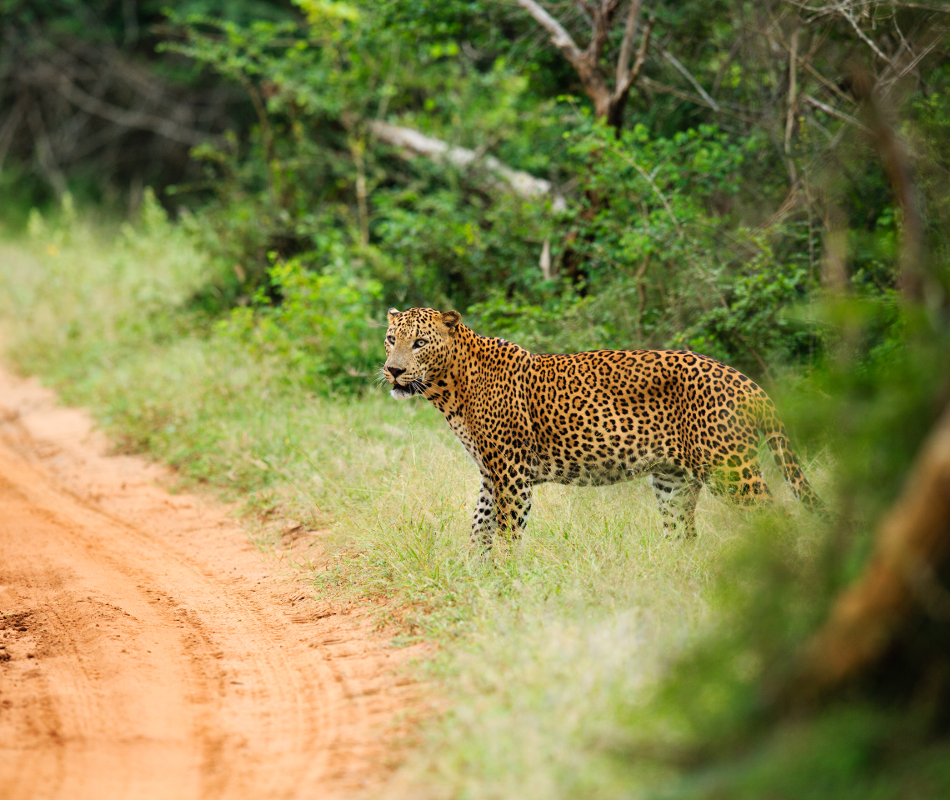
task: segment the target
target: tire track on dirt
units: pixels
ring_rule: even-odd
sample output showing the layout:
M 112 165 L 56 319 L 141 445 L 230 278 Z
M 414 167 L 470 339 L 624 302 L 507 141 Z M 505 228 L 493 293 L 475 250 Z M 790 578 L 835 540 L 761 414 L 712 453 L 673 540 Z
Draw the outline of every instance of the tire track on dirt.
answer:
M 190 496 L 170 495 L 157 484 L 168 472 L 135 458 L 105 456 L 107 443 L 80 411 L 55 408 L 51 395 L 36 384 L 0 372 L 0 653 L 0 794 L 5 798 L 238 798 L 353 797 L 382 786 L 393 758 L 393 720 L 412 706 L 415 689 L 393 670 L 411 652 L 393 650 L 371 627 L 366 613 L 319 615 L 313 604 L 290 602 L 292 587 L 282 583 L 221 509 Z

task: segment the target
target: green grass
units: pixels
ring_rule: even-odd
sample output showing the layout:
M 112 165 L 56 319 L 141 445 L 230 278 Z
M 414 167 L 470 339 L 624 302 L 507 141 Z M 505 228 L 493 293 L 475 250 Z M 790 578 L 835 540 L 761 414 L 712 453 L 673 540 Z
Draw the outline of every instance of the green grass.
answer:
M 789 513 L 752 517 L 702 494 L 696 542 L 666 540 L 650 491 L 640 482 L 604 488 L 539 487 L 526 537 L 512 548 L 502 542 L 488 561 L 468 547 L 470 513 L 479 487 L 477 472 L 436 411 L 421 400 L 397 402 L 371 383 L 361 396 L 317 394 L 304 369 L 252 351 L 189 306 L 189 299 L 219 268 L 198 251 L 186 225 L 172 225 L 147 201 L 144 223 L 111 236 L 67 213 L 55 226 L 33 217 L 30 238 L 0 248 L 0 308 L 8 359 L 58 389 L 64 402 L 88 406 L 122 449 L 165 460 L 177 468 L 184 486 L 199 484 L 240 506 L 251 528 L 267 514 L 299 519 L 311 530 L 329 530 L 321 558 L 294 566 L 319 596 L 387 598 L 395 646 L 421 637 L 439 644 L 438 656 L 416 668 L 431 681 L 440 712 L 426 723 L 420 743 L 398 780 L 407 796 L 477 798 L 613 798 L 654 795 L 664 786 L 705 797 L 676 783 L 677 771 L 659 761 L 629 756 L 641 739 L 680 743 L 742 703 L 772 655 L 789 649 L 812 620 L 823 590 L 802 579 L 821 548 L 819 527 L 796 506 L 774 471 L 767 476 Z M 672 661 L 702 640 L 725 643 L 725 674 L 711 691 L 701 678 L 716 669 L 686 660 L 678 668 L 704 719 L 664 709 L 662 688 Z M 744 608 L 772 596 L 767 614 L 722 616 L 723 607 Z M 805 468 L 818 487 L 827 489 L 827 472 L 812 463 Z M 760 765 L 748 775 L 772 774 Z

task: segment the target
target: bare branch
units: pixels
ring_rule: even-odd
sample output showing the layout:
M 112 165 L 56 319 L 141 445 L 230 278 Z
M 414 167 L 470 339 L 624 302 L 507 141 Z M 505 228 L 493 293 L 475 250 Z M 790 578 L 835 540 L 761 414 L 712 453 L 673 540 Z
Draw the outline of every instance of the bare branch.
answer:
M 71 148 L 68 157 L 61 158 L 65 164 L 75 164 L 88 155 L 125 135 L 129 130 L 118 125 L 105 126 L 94 134 L 76 142 Z
M 850 97 L 831 81 L 826 78 L 808 61 L 799 56 L 798 63 L 802 65 L 810 73 L 824 86 L 843 100 L 853 105 L 855 101 Z
M 947 13 L 947 9 L 946 5 L 939 2 L 929 3 L 923 3 L 907 2 L 904 0 L 891 1 L 888 5 L 892 8 L 897 9 L 913 9 L 945 13 Z M 834 13 L 840 10 L 841 5 L 847 5 L 846 2 L 838 5 L 812 6 L 802 0 L 790 0 L 791 4 L 805 11 L 813 12 L 816 18 Z
M 622 127 L 622 118 L 629 91 L 642 69 L 652 27 L 652 17 L 644 29 L 638 56 L 632 70 L 629 66 L 642 0 L 632 0 L 628 12 L 616 70 L 616 80 L 612 91 L 608 86 L 607 77 L 600 62 L 609 38 L 610 28 L 622 0 L 601 0 L 598 5 L 582 0 L 575 0 L 575 6 L 591 21 L 591 37 L 585 50 L 581 50 L 560 23 L 556 20 L 535 0 L 518 0 L 518 4 L 527 11 L 548 33 L 552 40 L 576 71 L 584 87 L 584 91 L 593 103 L 596 116 L 606 121 L 619 132 Z
M 581 14 L 589 24 L 593 25 L 593 21 L 595 13 L 595 9 L 585 0 L 575 0 L 575 4 L 581 12 Z
M 827 202 L 824 218 L 825 235 L 824 240 L 824 251 L 821 261 L 821 281 L 823 288 L 833 295 L 840 297 L 844 296 L 848 282 L 847 257 L 848 230 L 847 223 L 841 210 L 834 202 Z
M 839 9 L 841 14 L 846 18 L 860 38 L 870 47 L 875 54 L 885 62 L 888 66 L 896 71 L 895 65 L 861 29 L 847 7 L 844 6 Z
M 806 55 L 796 52 L 794 57 L 797 65 L 804 68 L 814 77 L 827 89 L 849 104 L 854 105 L 856 101 L 851 97 L 840 89 L 836 84 L 825 77 L 813 66 L 809 59 L 817 47 L 817 42 L 813 46 L 811 54 Z M 786 43 L 778 36 L 779 40 L 785 48 L 791 55 L 792 51 L 792 43 Z
M 558 47 L 572 65 L 580 71 L 580 64 L 584 64 L 584 55 L 564 28 L 541 6 L 533 0 L 518 0 L 518 4 L 528 12 L 550 35 L 553 43 Z
M 25 95 L 21 94 L 12 108 L 8 113 L 0 129 L 0 173 L 2 173 L 4 163 L 10 147 L 14 140 L 14 136 L 21 123 L 23 117 L 24 109 L 27 104 Z
M 126 127 L 148 130 L 175 141 L 194 146 L 208 141 L 209 135 L 185 127 L 169 119 L 142 112 L 130 111 L 107 103 L 85 92 L 69 80 L 64 74 L 60 73 L 54 84 L 57 91 L 73 103 L 87 112 Z
M 892 86 L 917 67 L 920 61 L 930 53 L 939 44 L 941 40 L 939 36 L 935 36 L 931 42 L 922 49 L 920 53 L 913 57 L 911 61 L 892 77 L 886 78 L 886 73 L 889 69 L 882 76 L 879 82 L 882 94 L 887 94 Z M 912 50 L 908 47 L 907 49 L 912 55 Z
M 636 81 L 640 73 L 645 62 L 646 54 L 650 43 L 654 19 L 649 17 L 643 31 L 641 42 L 633 67 L 627 74 L 623 80 L 618 82 L 615 88 L 614 97 L 619 98 L 625 95 Z
M 368 195 L 366 178 L 364 152 L 366 143 L 363 137 L 348 136 L 348 144 L 357 173 L 356 182 L 357 208 L 361 242 L 364 247 L 369 244 L 369 216 L 367 200 Z
M 651 187 L 656 195 L 661 201 L 676 230 L 679 237 L 683 236 L 679 223 L 666 197 L 659 188 L 654 179 L 630 156 L 625 152 L 615 149 L 614 153 L 631 165 Z
M 539 260 L 539 266 L 544 280 L 551 280 L 552 276 L 551 265 L 551 252 L 550 241 L 549 239 L 545 239 L 542 246 L 542 249 Z
M 37 104 L 33 103 L 28 106 L 27 117 L 28 121 L 33 131 L 36 143 L 36 156 L 42 171 L 56 193 L 61 196 L 67 191 L 68 187 L 66 180 L 56 161 L 49 139 L 46 127 Z
M 592 66 L 597 64 L 608 41 L 610 25 L 612 21 L 613 15 L 620 0 L 603 0 L 602 5 L 594 11 L 591 38 L 586 53 L 587 59 Z
M 628 11 L 624 33 L 617 64 L 616 75 L 616 87 L 622 85 L 627 78 L 630 59 L 633 51 L 633 45 L 639 16 L 642 5 L 642 0 L 632 0 Z
M 791 156 L 791 141 L 794 125 L 797 99 L 796 95 L 797 89 L 797 73 L 796 66 L 798 45 L 800 29 L 796 28 L 792 34 L 789 59 L 789 86 L 784 147 L 787 156 Z
M 597 45 L 599 26 L 603 25 L 602 9 L 595 10 L 594 29 L 588 51 L 581 51 L 567 32 L 546 10 L 533 0 L 518 0 L 519 5 L 529 12 L 535 20 L 547 30 L 553 41 L 576 70 L 584 86 L 585 92 L 594 104 L 597 116 L 602 117 L 607 116 L 610 108 L 610 93 L 598 65 L 599 54 L 604 44 Z
M 705 90 L 691 73 L 682 64 L 677 58 L 660 46 L 661 55 L 669 61 L 693 86 L 704 100 L 706 104 L 714 110 L 719 111 L 719 106 L 716 102 Z
M 711 94 L 716 95 L 719 89 L 721 82 L 726 70 L 738 53 L 748 35 L 746 32 L 740 32 L 737 36 L 726 57 L 722 62 L 719 67 L 711 89 Z
M 652 79 L 644 75 L 640 80 L 643 86 L 653 91 L 664 94 L 670 94 L 700 106 L 712 107 L 702 97 Z M 719 112 L 751 124 L 758 124 L 758 120 L 750 113 L 720 105 L 715 110 Z
M 870 132 L 869 129 L 853 116 L 832 107 L 808 95 L 802 95 L 803 100 L 814 107 L 830 115 L 855 126 L 866 132 Z
M 856 71 L 852 81 L 857 96 L 863 100 L 863 105 L 882 164 L 891 184 L 893 194 L 899 205 L 902 213 L 901 226 L 900 272 L 897 279 L 897 286 L 905 298 L 916 303 L 924 303 L 931 292 L 932 287 L 923 262 L 924 252 L 924 226 L 919 195 L 914 182 L 914 170 L 904 142 L 887 119 L 873 80 L 869 74 Z

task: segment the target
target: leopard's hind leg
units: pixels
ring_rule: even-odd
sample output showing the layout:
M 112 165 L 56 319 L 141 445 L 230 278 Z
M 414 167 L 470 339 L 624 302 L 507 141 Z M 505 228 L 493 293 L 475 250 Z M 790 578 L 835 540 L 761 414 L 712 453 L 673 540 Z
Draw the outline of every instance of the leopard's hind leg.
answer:
M 684 472 L 653 472 L 650 476 L 649 480 L 654 492 L 662 518 L 665 532 L 669 536 L 682 536 L 689 538 L 695 537 L 695 510 L 703 481 Z
M 771 505 L 775 502 L 772 494 L 763 477 L 757 451 L 750 447 L 742 458 L 736 455 L 730 456 L 725 465 L 714 470 L 707 482 L 711 491 L 737 505 L 744 506 Z

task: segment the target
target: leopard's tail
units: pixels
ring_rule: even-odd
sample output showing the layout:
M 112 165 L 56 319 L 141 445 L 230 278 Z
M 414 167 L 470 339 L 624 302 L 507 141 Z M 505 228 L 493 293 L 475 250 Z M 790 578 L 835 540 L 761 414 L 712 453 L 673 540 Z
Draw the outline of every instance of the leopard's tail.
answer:
M 782 471 L 784 477 L 797 499 L 811 511 L 825 517 L 830 517 L 829 509 L 816 493 L 806 478 L 790 445 L 785 427 L 777 418 L 773 413 L 758 428 L 764 437 L 775 462 Z

